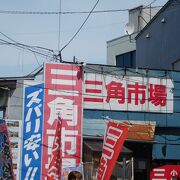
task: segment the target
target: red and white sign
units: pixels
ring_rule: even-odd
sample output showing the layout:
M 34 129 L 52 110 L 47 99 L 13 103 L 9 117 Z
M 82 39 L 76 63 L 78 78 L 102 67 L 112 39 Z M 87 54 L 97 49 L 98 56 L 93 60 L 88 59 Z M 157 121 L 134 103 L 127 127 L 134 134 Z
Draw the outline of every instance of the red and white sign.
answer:
M 150 176 L 150 180 L 172 180 L 172 178 L 178 178 L 176 179 L 180 178 L 180 165 L 166 165 L 164 166 L 163 166 L 152 169 Z
M 85 73 L 84 78 L 84 109 L 97 109 L 114 110 L 135 111 L 156 112 L 169 113 L 173 113 L 173 89 L 174 85 L 171 79 L 150 78 L 129 76 L 117 76 L 117 77 L 110 75 L 97 74 L 93 73 Z
M 124 142 L 127 136 L 128 132 L 128 128 L 127 126 L 123 126 L 120 124 L 116 122 L 108 122 L 107 127 L 106 133 L 105 134 L 103 146 L 102 155 L 99 166 L 98 170 L 97 179 L 98 180 L 110 179 L 110 177 L 113 171 L 114 166 L 121 150 Z
M 46 179 L 45 175 L 47 175 L 48 170 L 51 157 L 52 150 L 57 124 L 58 115 L 62 118 L 61 142 L 62 146 L 62 168 L 69 167 L 74 167 L 80 165 L 82 157 L 82 95 L 82 72 L 81 67 L 74 65 L 69 64 L 51 63 L 47 63 L 45 66 L 45 81 L 45 103 L 44 110 L 43 145 L 42 173 L 43 178 L 41 179 Z
M 62 118 L 61 120 L 59 116 L 57 124 L 56 133 L 54 140 L 52 152 L 51 162 L 50 163 L 48 171 L 47 180 L 60 180 L 61 178 L 61 165 L 62 167 L 61 161 L 62 157 L 61 156 L 62 152 L 61 154 L 61 132 Z

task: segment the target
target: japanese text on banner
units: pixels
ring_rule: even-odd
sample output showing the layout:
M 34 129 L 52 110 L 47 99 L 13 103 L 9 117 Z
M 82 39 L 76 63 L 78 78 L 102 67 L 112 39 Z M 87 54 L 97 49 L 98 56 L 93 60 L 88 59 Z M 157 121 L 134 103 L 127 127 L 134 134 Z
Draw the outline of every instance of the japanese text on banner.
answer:
M 41 166 L 42 138 L 42 132 L 43 110 L 43 88 L 44 90 L 43 84 L 34 84 L 34 82 L 28 84 L 28 80 L 25 84 L 27 85 L 24 89 L 24 121 L 23 130 L 22 161 L 22 170 L 21 179 L 32 179 L 30 180 L 36 179 L 40 179 L 41 173 Z
M 78 166 L 81 162 L 81 156 L 82 142 L 81 138 L 82 132 L 82 99 L 82 74 L 81 67 L 75 65 L 65 64 L 55 64 L 45 64 L 45 96 L 46 100 L 45 104 L 44 123 L 44 139 L 43 143 L 47 146 L 43 148 L 43 174 L 47 174 L 48 167 L 51 159 L 51 155 L 53 142 L 55 134 L 55 129 L 58 117 L 59 115 L 62 120 L 61 140 L 62 148 L 61 147 L 62 155 L 62 168 L 69 167 L 73 167 Z

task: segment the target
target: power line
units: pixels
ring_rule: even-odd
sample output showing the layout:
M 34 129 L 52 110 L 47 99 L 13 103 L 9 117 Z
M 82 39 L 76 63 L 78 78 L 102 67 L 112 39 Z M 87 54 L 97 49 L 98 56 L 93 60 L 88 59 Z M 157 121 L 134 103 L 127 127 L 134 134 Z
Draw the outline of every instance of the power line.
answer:
M 81 30 L 87 21 L 94 10 L 98 4 L 100 0 L 97 0 L 97 1 L 90 12 L 89 13 L 88 15 L 82 24 L 77 31 L 68 42 L 68 43 L 63 46 L 59 52 L 60 56 L 61 54 L 61 52 L 71 43 Z
M 40 51 L 35 50 L 30 46 L 24 45 L 26 46 L 22 45 L 18 44 L 20 43 L 12 43 L 8 41 L 1 39 L 0 40 L 1 43 L 2 41 L 3 45 L 8 45 L 15 46 L 15 47 L 29 51 L 33 53 L 35 53 L 43 57 L 46 57 L 53 58 L 53 56 L 51 56 L 48 54 L 46 54 Z
M 153 8 L 150 6 L 158 0 L 153 0 L 153 1 L 149 3 L 149 4 L 144 7 L 145 8 L 149 8 L 147 7 Z
M 47 56 L 47 51 L 52 53 L 55 52 L 51 49 L 46 48 L 38 46 L 32 46 L 21 43 L 18 42 L 10 37 L 4 33 L 0 31 L 1 36 L 2 35 L 9 40 L 13 42 L 13 43 L 6 41 L 2 39 L 0 39 L 1 42 L 2 40 L 4 44 L 9 45 L 13 45 L 23 49 L 25 49 L 32 52 L 34 55 L 35 53 L 41 55 L 45 55 L 47 58 L 48 54 Z
M 95 74 L 97 74 L 95 73 L 100 74 L 104 76 L 108 75 L 114 77 L 116 77 L 117 79 L 117 74 L 113 74 L 111 73 L 117 71 L 115 70 L 106 72 L 99 71 L 95 69 L 89 67 L 85 67 L 90 70 L 92 70 Z M 127 78 L 126 74 L 122 75 L 118 75 L 118 76 L 122 78 L 128 82 L 133 82 L 144 83 L 144 81 L 139 80 L 135 80 Z M 130 69 L 126 69 L 126 71 L 129 71 L 131 73 L 137 74 L 142 76 L 135 76 L 131 75 L 131 76 L 128 75 L 128 77 L 142 77 L 142 78 L 145 77 L 145 74 L 138 72 L 131 71 Z M 151 78 L 156 78 L 165 79 L 167 76 L 167 74 L 166 74 L 162 76 L 158 75 L 160 76 L 148 76 Z M 31 74 L 35 71 L 40 68 L 40 70 L 43 66 L 43 64 L 41 64 L 38 68 L 34 70 Z M 69 91 L 63 90 L 58 90 L 57 91 L 63 92 L 67 92 Z M 17 82 L 18 84 L 27 85 L 28 85 L 28 84 Z M 171 87 L 166 86 L 166 88 L 171 90 L 173 88 Z M 5 78 L 0 78 L 0 80 L 7 80 L 6 76 Z M 76 93 L 74 94 L 85 95 L 82 93 Z M 46 89 L 50 90 L 54 90 L 56 89 L 43 88 Z M 150 85 L 151 84 L 147 82 L 146 85 Z M 100 96 L 95 95 L 91 95 L 94 96 L 98 97 Z M 123 70 L 116 70 L 118 71 L 125 71 Z M 180 90 L 180 89 L 175 88 L 177 89 L 175 90 Z M 28 76 L 29 75 L 25 76 L 28 77 Z M 36 87 L 38 87 L 37 85 Z M 40 88 L 42 88 L 41 86 Z
M 10 14 L 15 15 L 13 14 L 22 15 L 56 15 L 60 14 L 65 15 L 82 14 L 88 14 L 91 12 L 89 11 L 63 11 L 65 12 L 57 11 L 21 11 L 5 10 L 0 10 L 0 14 Z M 118 9 L 102 10 L 97 10 L 92 12 L 93 14 L 106 13 L 112 13 L 125 12 L 131 10 L 130 8 L 126 8 L 124 9 Z M 154 7 L 150 7 L 153 8 L 159 8 L 164 6 L 152 6 Z M 145 8 L 144 6 L 142 9 L 146 9 Z M 146 7 L 147 9 L 149 5 Z
M 58 24 L 59 25 L 58 30 L 58 52 L 60 47 L 61 33 L 61 13 L 59 13 Z M 61 12 L 62 6 L 62 2 L 63 1 L 59 0 L 59 12 Z
M 32 46 L 21 43 L 18 42 L 10 37 L 4 33 L 0 31 L 1 36 L 2 35 L 11 41 L 19 45 L 31 48 L 35 48 L 48 51 L 53 52 L 53 51 L 54 50 L 50 49 L 44 47 L 38 46 Z

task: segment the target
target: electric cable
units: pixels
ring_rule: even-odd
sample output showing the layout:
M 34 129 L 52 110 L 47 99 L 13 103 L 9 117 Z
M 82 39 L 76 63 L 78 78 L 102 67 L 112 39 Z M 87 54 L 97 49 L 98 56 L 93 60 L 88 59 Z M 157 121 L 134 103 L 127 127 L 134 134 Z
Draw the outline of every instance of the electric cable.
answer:
M 0 42 L 6 43 L 6 45 L 9 45 L 17 47 L 31 52 L 34 53 L 35 53 L 42 57 L 46 57 L 53 58 L 53 54 L 51 57 L 49 54 L 42 53 L 44 52 L 37 51 L 33 49 L 32 48 L 27 46 L 21 45 L 18 43 L 12 43 L 2 39 L 0 39 Z
M 62 0 L 59 0 L 59 10 L 60 14 L 59 12 L 58 25 L 58 52 L 60 48 L 61 34 L 61 14 L 62 4 Z
M 24 11 L 16 10 L 18 11 L 8 10 L 0 10 L 0 14 L 10 14 L 15 15 L 13 14 L 22 15 L 60 15 L 58 14 L 66 15 L 83 14 L 88 14 L 91 12 L 89 11 L 63 11 L 65 12 L 57 11 Z M 131 10 L 130 8 L 125 8 L 123 9 L 118 9 L 102 10 L 97 10 L 92 12 L 93 14 L 106 13 L 110 13 L 125 12 Z M 154 6 L 151 8 L 159 8 L 164 6 Z M 145 9 L 145 7 L 141 8 L 144 9 Z
M 81 30 L 87 21 L 94 10 L 98 4 L 100 0 L 97 0 L 91 11 L 90 11 L 88 15 L 82 24 L 76 32 L 68 42 L 60 49 L 59 53 L 61 56 L 61 52 L 71 43 Z
M 31 48 L 36 48 L 46 50 L 52 52 L 54 51 L 51 49 L 46 48 L 38 46 L 31 46 L 21 43 L 20 43 L 8 36 L 4 33 L 0 31 L 1 36 L 2 35 L 11 41 L 19 45 Z

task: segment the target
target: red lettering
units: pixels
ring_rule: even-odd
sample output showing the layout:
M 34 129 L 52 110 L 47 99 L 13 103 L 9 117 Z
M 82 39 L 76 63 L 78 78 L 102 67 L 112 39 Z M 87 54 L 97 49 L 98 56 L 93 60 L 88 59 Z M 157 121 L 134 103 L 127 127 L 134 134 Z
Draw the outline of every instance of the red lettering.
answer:
M 167 96 L 166 89 L 165 85 L 156 85 L 150 84 L 148 91 L 149 91 L 149 98 L 148 100 L 153 104 L 156 106 L 160 105 L 161 106 L 166 106 L 166 100 Z
M 133 93 L 135 97 L 134 100 L 135 98 L 135 105 L 138 105 L 140 101 L 140 104 L 144 104 L 145 102 L 145 94 L 146 86 L 144 85 L 140 85 L 137 83 L 133 84 L 128 84 L 128 103 L 131 103 L 133 98 L 132 97 Z M 141 96 L 141 100 L 140 98 L 139 96 Z
M 107 85 L 106 84 L 107 93 L 107 97 L 106 101 L 108 104 L 111 98 L 116 99 L 118 99 L 118 103 L 121 104 L 123 104 L 125 101 L 125 89 L 126 88 L 122 87 L 122 83 L 117 83 L 119 82 L 112 81 L 112 82 Z

